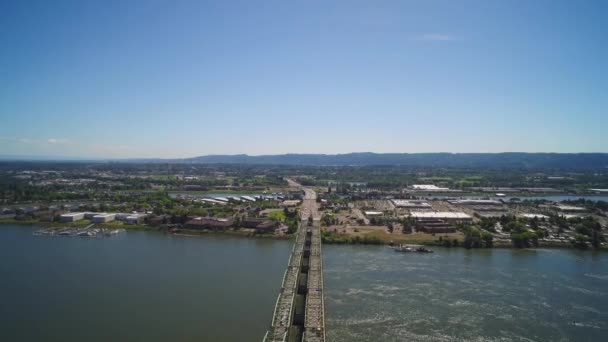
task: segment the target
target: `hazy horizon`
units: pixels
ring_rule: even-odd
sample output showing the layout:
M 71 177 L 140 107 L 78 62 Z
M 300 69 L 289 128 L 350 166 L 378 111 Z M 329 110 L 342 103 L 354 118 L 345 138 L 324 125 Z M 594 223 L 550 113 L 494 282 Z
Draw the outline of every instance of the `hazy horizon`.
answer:
M 608 150 L 606 110 L 608 106 L 608 49 L 605 19 L 608 3 L 600 1 L 458 1 L 331 1 L 261 1 L 71 1 L 5 1 L 0 4 L 0 76 L 0 155 L 103 159 L 134 158 L 177 158 L 229 154 L 272 155 L 289 153 L 342 154 L 358 151 L 381 153 L 490 153 L 510 152 L 601 153 Z
M 0 161 L 100 161 L 113 160 L 117 161 L 158 160 L 165 160 L 169 161 L 174 160 L 190 159 L 210 157 L 234 157 L 243 156 L 256 158 L 257 157 L 290 156 L 325 156 L 330 157 L 363 154 L 388 155 L 390 154 L 403 155 L 441 155 L 446 154 L 457 155 L 487 155 L 510 154 L 537 154 L 550 155 L 554 154 L 559 155 L 608 155 L 608 152 L 523 152 L 519 151 L 505 152 L 416 152 L 412 153 L 406 152 L 392 152 L 382 153 L 366 151 L 355 152 L 339 153 L 334 154 L 330 153 L 292 153 L 270 154 L 248 154 L 244 153 L 226 154 L 202 154 L 183 157 L 129 157 L 77 156 L 45 155 L 22 155 L 0 154 Z

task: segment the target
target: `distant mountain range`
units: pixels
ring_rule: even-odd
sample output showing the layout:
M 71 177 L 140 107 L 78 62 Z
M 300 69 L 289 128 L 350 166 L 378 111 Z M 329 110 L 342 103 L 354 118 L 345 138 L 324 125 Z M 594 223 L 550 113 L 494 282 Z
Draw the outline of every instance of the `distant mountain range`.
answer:
M 522 153 L 518 152 L 500 153 L 378 153 L 365 152 L 361 153 L 333 154 L 289 154 L 252 156 L 244 154 L 232 155 L 207 155 L 190 158 L 176 159 L 145 158 L 137 159 L 103 159 L 89 158 L 14 156 L 0 155 L 0 160 L 9 161 L 22 161 L 103 162 L 163 163 L 228 164 L 294 165 L 313 166 L 401 166 L 419 168 L 432 168 L 515 169 L 538 170 L 549 169 L 572 170 L 608 170 L 608 153 Z
M 365 153 L 355 153 L 328 155 L 324 154 L 290 154 L 250 156 L 245 154 L 235 155 L 209 155 L 183 159 L 182 162 L 216 164 L 220 163 L 233 164 L 264 164 L 287 165 L 336 166 L 398 165 L 411 167 L 468 168 L 517 169 L 608 169 L 608 153 L 520 153 L 516 152 L 510 153 L 383 153 Z

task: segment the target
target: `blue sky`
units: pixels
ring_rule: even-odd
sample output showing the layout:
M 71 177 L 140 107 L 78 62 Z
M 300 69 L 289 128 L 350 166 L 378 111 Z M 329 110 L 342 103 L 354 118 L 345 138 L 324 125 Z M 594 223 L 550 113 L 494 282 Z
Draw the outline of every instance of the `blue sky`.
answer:
M 344 153 L 359 151 L 386 152 L 493 152 L 509 151 L 550 152 L 608 152 L 608 29 L 606 1 L 428 1 L 137 1 L 39 1 L 0 1 L 0 155 L 18 155 L 93 157 L 183 157 L 210 154 Z

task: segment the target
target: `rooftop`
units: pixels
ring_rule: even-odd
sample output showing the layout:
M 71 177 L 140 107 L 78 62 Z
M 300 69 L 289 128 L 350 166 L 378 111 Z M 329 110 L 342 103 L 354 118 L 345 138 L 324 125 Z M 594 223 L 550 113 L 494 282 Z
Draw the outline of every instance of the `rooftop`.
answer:
M 84 215 L 84 213 L 65 213 L 67 214 L 62 214 L 61 217 L 71 217 L 75 216 Z
M 109 217 L 114 216 L 117 214 L 107 213 L 100 213 L 98 214 L 97 214 L 93 217 Z
M 469 219 L 472 217 L 467 214 L 463 212 L 411 212 L 410 215 L 415 218 L 439 218 L 460 219 Z
M 526 213 L 524 213 L 519 215 L 519 216 L 525 218 L 535 218 L 535 217 L 539 219 L 547 219 L 548 217 L 548 216 L 540 214 Z
M 453 204 L 470 205 L 500 205 L 503 203 L 502 202 L 495 200 L 472 199 L 471 199 L 464 199 L 460 200 L 454 200 L 448 201 Z
M 562 211 L 584 211 L 588 210 L 586 208 L 568 205 L 558 204 L 559 205 L 555 205 L 555 208 Z
M 412 189 L 417 190 L 435 191 L 444 190 L 449 190 L 449 188 L 441 187 L 437 187 L 436 185 L 430 184 L 415 184 L 411 186 Z
M 431 207 L 431 205 L 423 201 L 411 200 L 397 199 L 393 199 L 392 201 L 395 206 L 400 207 Z

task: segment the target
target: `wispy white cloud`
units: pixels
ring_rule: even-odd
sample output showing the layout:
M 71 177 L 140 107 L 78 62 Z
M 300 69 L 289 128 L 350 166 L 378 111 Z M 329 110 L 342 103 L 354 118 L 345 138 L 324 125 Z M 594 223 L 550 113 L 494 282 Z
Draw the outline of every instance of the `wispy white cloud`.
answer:
M 421 41 L 433 41 L 442 42 L 454 41 L 459 40 L 454 36 L 449 34 L 439 33 L 420 33 L 422 34 L 417 34 L 412 36 L 412 40 Z
M 52 145 L 59 144 L 66 144 L 70 142 L 66 139 L 50 138 L 47 141 L 47 143 Z
M 10 142 L 14 142 L 23 144 L 42 145 L 51 145 L 68 144 L 70 140 L 64 139 L 55 138 L 41 139 L 35 139 L 19 137 L 0 137 L 0 141 Z

